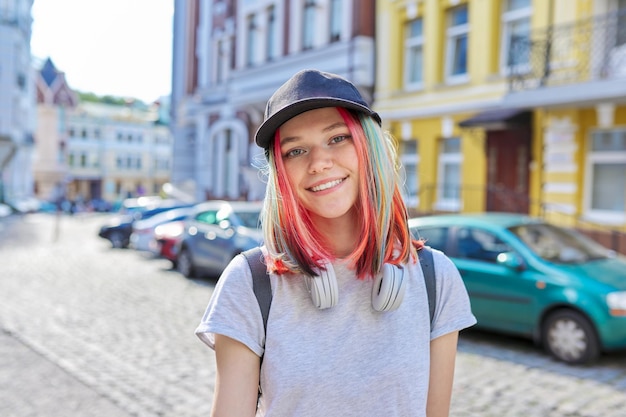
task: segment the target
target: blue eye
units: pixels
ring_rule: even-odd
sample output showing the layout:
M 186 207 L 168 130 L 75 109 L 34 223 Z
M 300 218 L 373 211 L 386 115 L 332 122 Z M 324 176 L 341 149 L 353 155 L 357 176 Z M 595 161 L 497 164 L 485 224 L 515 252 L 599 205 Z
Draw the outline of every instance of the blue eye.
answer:
M 285 158 L 290 158 L 298 156 L 303 154 L 305 150 L 297 148 L 287 152 L 282 156 Z
M 338 143 L 342 142 L 351 138 L 351 136 L 349 135 L 339 135 L 334 137 L 329 141 L 332 143 Z

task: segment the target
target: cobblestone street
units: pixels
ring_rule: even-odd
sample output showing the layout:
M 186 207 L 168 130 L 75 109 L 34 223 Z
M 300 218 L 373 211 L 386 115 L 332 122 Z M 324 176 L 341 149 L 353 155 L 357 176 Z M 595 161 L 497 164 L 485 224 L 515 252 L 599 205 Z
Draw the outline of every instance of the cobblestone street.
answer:
M 0 416 L 7 417 L 105 417 L 151 417 L 155 416 L 192 417 L 209 416 L 214 368 L 213 354 L 192 334 L 212 293 L 212 280 L 190 280 L 171 270 L 168 261 L 152 259 L 134 250 L 115 250 L 96 233 L 108 216 L 99 214 L 57 218 L 53 215 L 35 214 L 0 220 Z M 626 353 L 605 355 L 594 366 L 574 367 L 555 362 L 527 341 L 469 331 L 461 335 L 451 416 L 487 417 L 526 416 L 622 417 L 626 415 Z

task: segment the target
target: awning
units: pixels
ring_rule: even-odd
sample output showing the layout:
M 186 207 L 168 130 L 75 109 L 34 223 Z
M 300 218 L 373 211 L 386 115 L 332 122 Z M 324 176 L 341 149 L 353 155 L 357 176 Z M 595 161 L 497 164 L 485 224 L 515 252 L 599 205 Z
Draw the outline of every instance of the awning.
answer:
M 459 122 L 459 126 L 463 128 L 479 127 L 488 130 L 494 130 L 511 128 L 517 126 L 526 126 L 530 125 L 532 113 L 530 111 L 523 109 L 515 109 L 510 108 L 506 109 L 498 109 L 483 111 L 463 121 Z

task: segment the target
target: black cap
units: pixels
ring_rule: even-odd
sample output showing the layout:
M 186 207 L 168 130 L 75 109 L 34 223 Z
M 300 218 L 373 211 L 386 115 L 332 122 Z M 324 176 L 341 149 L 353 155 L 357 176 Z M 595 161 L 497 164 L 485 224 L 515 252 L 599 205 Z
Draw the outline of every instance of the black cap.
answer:
M 255 139 L 258 146 L 267 149 L 272 141 L 276 130 L 284 123 L 290 119 L 304 112 L 315 109 L 327 107 L 341 107 L 362 112 L 373 117 L 381 125 L 380 116 L 370 108 L 354 85 L 347 80 L 337 75 L 316 70 L 304 70 L 297 73 L 286 82 L 272 95 L 267 104 L 264 116 L 264 121 L 256 132 Z

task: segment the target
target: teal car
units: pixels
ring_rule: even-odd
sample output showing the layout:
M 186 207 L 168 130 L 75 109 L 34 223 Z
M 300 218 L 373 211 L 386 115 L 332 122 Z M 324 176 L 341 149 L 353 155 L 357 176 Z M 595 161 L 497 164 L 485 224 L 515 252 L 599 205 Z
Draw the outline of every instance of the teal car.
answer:
M 485 213 L 481 214 L 456 214 L 428 216 L 410 219 L 409 224 L 414 237 L 425 239 L 427 245 L 445 252 L 460 270 L 471 300 L 472 309 L 478 321 L 477 326 L 487 330 L 518 335 L 533 339 L 559 360 L 573 364 L 589 363 L 606 351 L 626 349 L 626 258 L 607 249 L 581 234 L 572 230 L 547 223 L 543 220 L 517 214 Z

